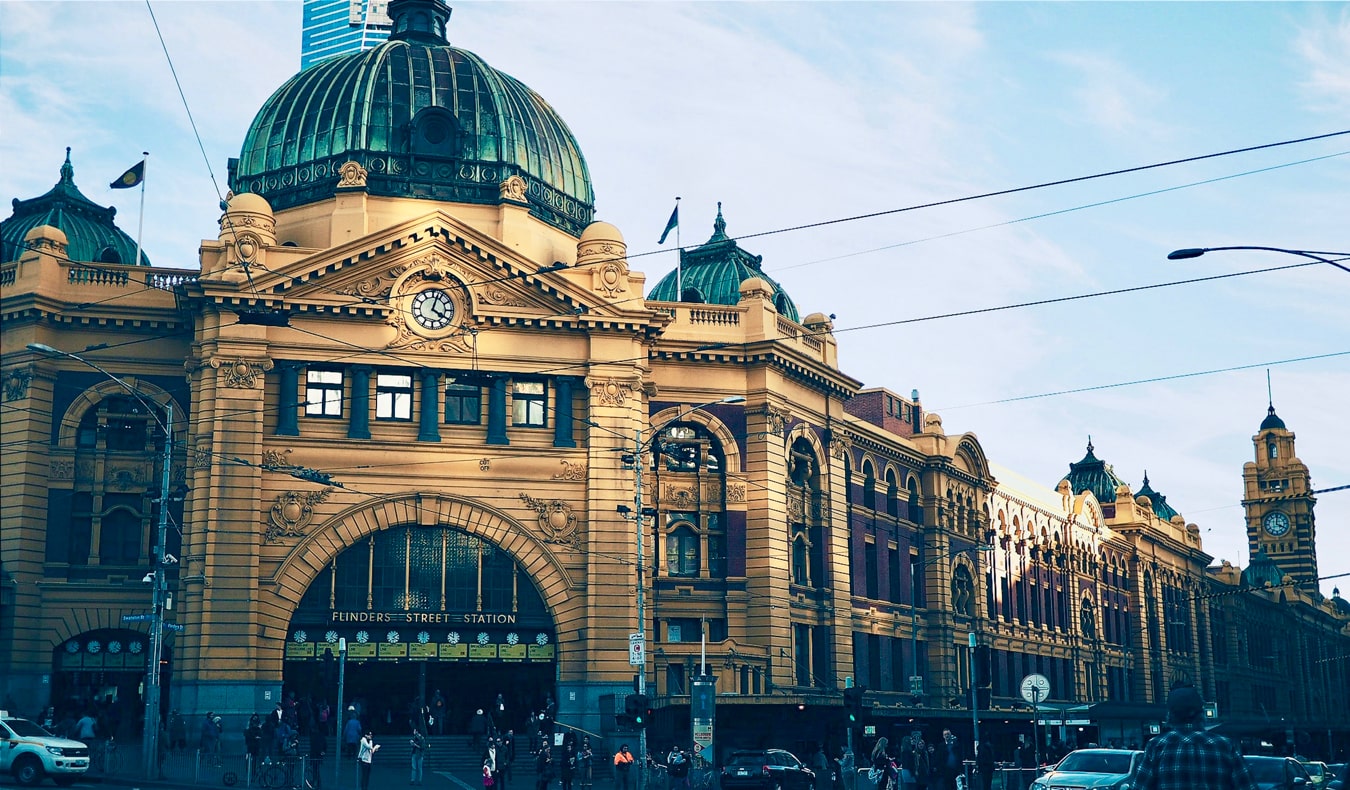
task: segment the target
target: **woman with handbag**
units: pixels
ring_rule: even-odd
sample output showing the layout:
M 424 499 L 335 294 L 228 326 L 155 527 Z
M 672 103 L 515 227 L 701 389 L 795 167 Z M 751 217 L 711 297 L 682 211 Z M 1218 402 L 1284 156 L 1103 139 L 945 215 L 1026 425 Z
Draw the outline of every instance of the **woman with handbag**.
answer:
M 883 737 L 878 739 L 871 754 L 871 767 L 868 772 L 868 778 L 874 784 L 875 790 L 898 790 L 896 780 L 898 776 L 894 762 L 888 752 L 888 739 Z

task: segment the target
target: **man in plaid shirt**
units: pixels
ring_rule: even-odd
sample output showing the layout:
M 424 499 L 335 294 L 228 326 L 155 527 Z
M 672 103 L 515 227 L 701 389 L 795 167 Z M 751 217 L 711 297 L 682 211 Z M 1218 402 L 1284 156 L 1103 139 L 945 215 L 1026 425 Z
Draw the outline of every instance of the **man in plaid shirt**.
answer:
M 1170 731 L 1149 741 L 1131 784 L 1132 790 L 1256 790 L 1256 786 L 1238 750 L 1229 739 L 1206 732 L 1203 727 L 1203 700 L 1192 686 L 1180 686 L 1172 690 L 1168 700 Z

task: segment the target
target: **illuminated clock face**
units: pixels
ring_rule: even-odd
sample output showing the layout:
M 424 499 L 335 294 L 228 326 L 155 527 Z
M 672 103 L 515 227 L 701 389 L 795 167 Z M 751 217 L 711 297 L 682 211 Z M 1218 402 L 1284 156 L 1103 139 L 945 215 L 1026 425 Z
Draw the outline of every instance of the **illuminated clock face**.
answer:
M 418 324 L 427 329 L 438 330 L 449 326 L 455 315 L 455 306 L 453 300 L 445 291 L 438 289 L 429 289 L 420 292 L 413 299 L 411 305 L 411 312 Z
M 1263 525 L 1266 532 L 1270 535 L 1276 537 L 1282 536 L 1289 532 L 1291 525 L 1288 516 L 1282 512 L 1278 511 L 1274 511 L 1267 514 L 1263 520 Z

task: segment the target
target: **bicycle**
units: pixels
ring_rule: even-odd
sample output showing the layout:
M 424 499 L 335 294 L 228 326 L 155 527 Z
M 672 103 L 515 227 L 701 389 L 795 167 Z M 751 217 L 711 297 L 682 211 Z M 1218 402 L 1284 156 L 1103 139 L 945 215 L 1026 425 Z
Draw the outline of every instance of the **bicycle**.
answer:
M 119 772 L 122 766 L 122 757 L 114 740 L 110 738 L 106 741 L 90 749 L 90 769 L 105 774 L 111 774 Z

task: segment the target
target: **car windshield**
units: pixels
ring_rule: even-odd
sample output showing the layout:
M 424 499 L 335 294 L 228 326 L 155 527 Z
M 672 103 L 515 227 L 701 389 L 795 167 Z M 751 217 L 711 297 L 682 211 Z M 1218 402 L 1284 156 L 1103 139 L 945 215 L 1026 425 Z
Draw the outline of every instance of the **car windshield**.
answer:
M 728 764 L 736 766 L 749 766 L 760 767 L 770 763 L 768 756 L 762 753 L 749 753 L 747 754 L 733 754 Z
M 30 721 L 21 719 L 9 719 L 4 722 L 14 733 L 18 737 L 53 737 L 50 733 L 38 725 Z
M 1258 782 L 1283 782 L 1285 773 L 1283 761 L 1274 759 L 1247 760 L 1247 767 L 1254 780 Z
M 1323 765 L 1319 764 L 1304 764 L 1304 767 L 1310 775 L 1315 777 L 1324 775 Z
M 1057 768 L 1058 771 L 1110 774 L 1125 774 L 1130 773 L 1131 755 L 1126 753 L 1077 752 L 1067 755 Z

